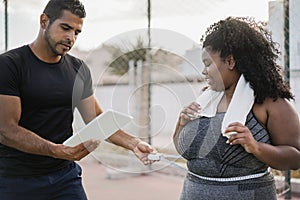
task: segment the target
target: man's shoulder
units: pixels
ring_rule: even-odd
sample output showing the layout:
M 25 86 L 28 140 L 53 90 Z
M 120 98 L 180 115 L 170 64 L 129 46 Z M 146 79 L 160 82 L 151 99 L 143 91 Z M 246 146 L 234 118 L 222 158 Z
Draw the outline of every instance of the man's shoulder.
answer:
M 80 66 L 84 64 L 84 61 L 72 55 L 68 54 L 66 54 L 65 57 L 66 61 L 69 63 L 74 65 L 79 68 Z
M 83 60 L 69 54 L 66 54 L 65 57 L 66 62 L 70 65 L 71 65 L 76 69 L 80 71 L 85 70 L 83 71 L 88 70 L 89 70 L 88 66 L 87 65 Z
M 12 49 L 0 55 L 0 61 L 1 65 L 0 66 L 2 71 L 5 68 L 12 70 L 20 70 L 20 69 L 27 61 L 29 57 L 30 53 L 29 47 L 25 45 L 14 49 Z
M 19 59 L 20 59 L 28 57 L 29 49 L 27 45 L 25 45 L 23 46 L 9 50 L 10 51 L 5 52 L 0 55 L 0 59 L 11 59 L 15 61 Z
M 18 47 L 7 51 L 1 54 L 2 55 L 11 55 L 23 53 L 27 53 L 29 49 L 28 45 L 25 45 Z

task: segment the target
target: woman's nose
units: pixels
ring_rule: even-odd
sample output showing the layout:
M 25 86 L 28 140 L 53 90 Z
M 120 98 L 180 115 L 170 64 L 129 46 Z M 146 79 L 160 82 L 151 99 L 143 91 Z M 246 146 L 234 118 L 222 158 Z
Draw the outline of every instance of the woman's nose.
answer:
M 207 68 L 205 66 L 202 71 L 203 76 L 204 75 L 207 75 Z

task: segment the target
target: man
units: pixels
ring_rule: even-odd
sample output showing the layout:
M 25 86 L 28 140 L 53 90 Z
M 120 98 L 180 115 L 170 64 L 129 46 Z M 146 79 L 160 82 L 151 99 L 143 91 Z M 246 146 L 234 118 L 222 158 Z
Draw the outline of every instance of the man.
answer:
M 93 94 L 91 77 L 90 72 L 85 63 L 67 53 L 72 47 L 82 29 L 85 12 L 84 6 L 77 0 L 50 0 L 40 18 L 40 29 L 36 40 L 30 44 L 12 50 L 0 55 L 0 182 L 0 192 L 2 200 L 35 199 L 39 200 L 54 199 L 65 200 L 87 199 L 81 181 L 81 169 L 76 162 L 87 155 L 98 146 L 99 141 L 90 140 L 71 148 L 62 144 L 72 133 L 73 112 L 76 106 L 86 124 L 102 112 Z M 109 138 L 111 142 L 133 151 L 138 158 L 146 164 L 150 163 L 147 158 L 148 153 L 154 152 L 151 146 L 137 138 L 119 130 Z

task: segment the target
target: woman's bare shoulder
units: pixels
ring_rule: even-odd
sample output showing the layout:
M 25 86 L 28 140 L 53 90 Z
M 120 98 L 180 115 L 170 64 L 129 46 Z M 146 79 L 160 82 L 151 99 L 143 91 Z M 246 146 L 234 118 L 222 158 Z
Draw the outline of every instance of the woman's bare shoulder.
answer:
M 264 102 L 263 104 L 266 109 L 269 115 L 275 114 L 273 115 L 280 115 L 284 117 L 283 115 L 286 114 L 297 114 L 296 111 L 295 107 L 293 103 L 293 102 L 283 98 L 278 98 L 275 100 L 271 98 L 267 98 Z
M 254 114 L 259 121 L 266 127 L 269 125 L 267 123 L 274 121 L 281 120 L 285 118 L 292 118 L 299 121 L 298 116 L 298 115 L 292 101 L 283 98 L 279 98 L 275 100 L 271 98 L 266 98 L 264 102 L 261 104 L 256 104 L 253 106 L 253 110 Z
M 264 105 L 266 109 L 267 115 L 267 128 L 272 138 L 273 144 L 289 144 L 298 148 L 299 150 L 300 128 L 300 123 L 298 114 L 293 104 L 288 99 L 279 98 L 274 101 L 273 99 L 265 99 Z

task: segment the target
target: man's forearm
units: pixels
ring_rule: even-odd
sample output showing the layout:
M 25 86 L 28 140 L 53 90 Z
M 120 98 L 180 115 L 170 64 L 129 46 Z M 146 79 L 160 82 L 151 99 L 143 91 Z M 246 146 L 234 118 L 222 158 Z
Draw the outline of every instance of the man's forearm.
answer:
M 121 130 L 118 131 L 108 138 L 109 141 L 119 146 L 121 146 L 127 149 L 132 150 L 136 147 L 141 140 L 138 138 L 128 134 Z
M 53 156 L 53 148 L 55 144 L 49 141 L 42 138 L 36 134 L 30 131 L 29 130 L 19 126 L 10 126 L 12 127 L 7 127 L 0 130 L 0 143 L 7 146 L 11 147 L 24 152 L 41 155 L 49 156 Z

